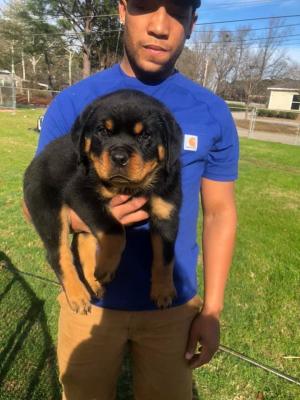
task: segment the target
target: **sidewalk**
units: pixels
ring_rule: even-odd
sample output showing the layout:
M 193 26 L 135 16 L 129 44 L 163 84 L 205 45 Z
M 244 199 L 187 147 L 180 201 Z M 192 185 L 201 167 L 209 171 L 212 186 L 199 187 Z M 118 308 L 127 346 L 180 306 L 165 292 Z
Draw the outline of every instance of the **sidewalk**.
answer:
M 296 145 L 300 146 L 300 136 L 283 134 L 266 132 L 262 131 L 255 131 L 249 138 L 249 139 L 253 139 L 267 141 L 280 143 L 292 145 Z M 248 137 L 249 133 L 248 129 L 241 128 L 237 128 L 238 130 L 238 135 L 241 137 Z

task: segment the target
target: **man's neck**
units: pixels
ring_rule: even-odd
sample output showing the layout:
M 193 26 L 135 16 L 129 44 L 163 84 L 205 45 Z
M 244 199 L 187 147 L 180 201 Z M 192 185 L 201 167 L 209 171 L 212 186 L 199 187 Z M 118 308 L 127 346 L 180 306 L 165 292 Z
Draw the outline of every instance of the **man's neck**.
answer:
M 147 73 L 147 72 L 140 69 L 130 63 L 130 62 L 126 56 L 124 56 L 120 62 L 120 66 L 122 70 L 127 76 L 136 78 L 142 82 L 152 84 L 161 82 L 165 80 L 170 76 L 174 74 L 175 70 L 175 68 L 169 69 L 171 70 L 162 71 L 159 73 L 150 73 L 152 72 Z

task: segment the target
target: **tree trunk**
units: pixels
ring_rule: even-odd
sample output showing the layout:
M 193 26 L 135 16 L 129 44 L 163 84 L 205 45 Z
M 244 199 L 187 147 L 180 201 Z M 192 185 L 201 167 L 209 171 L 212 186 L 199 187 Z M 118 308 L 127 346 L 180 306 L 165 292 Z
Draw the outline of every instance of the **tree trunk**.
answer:
M 83 52 L 83 67 L 82 74 L 83 78 L 85 78 L 91 75 L 91 68 L 90 53 L 90 48 L 88 48 L 85 46 L 84 45 Z
M 75 53 L 72 53 L 69 49 L 68 53 L 69 51 L 68 66 L 68 74 L 69 86 L 73 85 L 72 84 L 72 61 L 74 54 Z
M 21 53 L 22 63 L 22 77 L 25 82 L 26 79 L 26 72 L 25 65 L 24 54 L 23 49 Z
M 46 62 L 47 68 L 48 79 L 49 87 L 52 91 L 53 90 L 55 89 L 55 85 L 54 78 L 52 72 L 52 62 L 47 51 L 45 51 L 44 54 L 45 64 Z
M 91 33 L 92 21 L 92 17 L 85 19 L 84 31 L 84 35 L 83 54 L 83 78 L 85 78 L 91 75 L 91 50 L 92 44 Z

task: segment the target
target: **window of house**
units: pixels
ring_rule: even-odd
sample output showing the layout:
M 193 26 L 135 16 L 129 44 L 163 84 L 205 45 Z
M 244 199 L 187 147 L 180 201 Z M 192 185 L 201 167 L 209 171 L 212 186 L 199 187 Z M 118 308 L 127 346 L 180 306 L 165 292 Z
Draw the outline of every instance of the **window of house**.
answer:
M 294 110 L 300 110 L 300 95 L 294 95 L 293 97 L 291 109 Z

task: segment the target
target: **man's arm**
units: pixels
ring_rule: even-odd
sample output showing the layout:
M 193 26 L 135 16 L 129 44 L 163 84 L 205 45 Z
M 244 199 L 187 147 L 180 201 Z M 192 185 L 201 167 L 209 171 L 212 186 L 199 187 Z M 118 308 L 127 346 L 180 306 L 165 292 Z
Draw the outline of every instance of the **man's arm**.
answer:
M 203 248 L 204 282 L 204 301 L 201 313 L 196 317 L 191 326 L 190 335 L 187 347 L 186 357 L 189 361 L 191 367 L 196 368 L 210 361 L 212 357 L 217 350 L 219 345 L 219 320 L 221 312 L 223 308 L 225 287 L 232 259 L 234 248 L 237 220 L 234 191 L 234 182 L 219 182 L 203 178 L 201 194 L 203 213 L 203 234 L 202 238 Z M 195 354 L 199 342 L 202 347 L 200 354 Z

